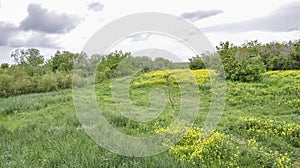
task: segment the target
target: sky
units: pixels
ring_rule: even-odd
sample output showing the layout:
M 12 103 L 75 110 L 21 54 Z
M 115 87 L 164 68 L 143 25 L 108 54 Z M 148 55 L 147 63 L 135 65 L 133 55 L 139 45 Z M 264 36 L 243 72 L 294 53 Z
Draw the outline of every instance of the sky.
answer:
M 80 52 L 89 39 L 99 30 L 106 25 L 119 18 L 129 15 L 145 12 L 157 12 L 169 14 L 182 18 L 186 20 L 198 28 L 208 39 L 213 46 L 217 46 L 222 41 L 229 41 L 238 45 L 250 40 L 257 40 L 262 43 L 277 41 L 287 41 L 300 39 L 300 1 L 294 0 L 250 0 L 239 1 L 237 0 L 227 0 L 225 1 L 213 0 L 206 1 L 202 0 L 188 0 L 184 1 L 180 0 L 128 0 L 124 1 L 118 0 L 66 0 L 62 1 L 54 0 L 50 1 L 38 0 L 0 0 L 0 63 L 13 63 L 9 53 L 16 48 L 38 48 L 46 58 L 50 58 L 58 50 L 66 50 L 74 52 Z M 153 34 L 145 33 L 126 37 L 122 40 L 118 41 L 111 49 L 112 51 L 120 49 L 141 55 L 142 54 L 159 55 L 167 58 L 176 56 L 176 60 L 181 60 L 185 61 L 195 54 L 192 50 L 177 40 L 161 34 Z

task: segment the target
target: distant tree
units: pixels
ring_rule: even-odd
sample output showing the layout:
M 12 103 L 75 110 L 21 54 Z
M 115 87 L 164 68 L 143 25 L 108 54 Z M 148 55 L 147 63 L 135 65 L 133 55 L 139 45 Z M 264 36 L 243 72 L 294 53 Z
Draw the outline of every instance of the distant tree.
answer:
M 116 52 L 109 53 L 109 54 L 102 57 L 100 62 L 97 67 L 96 81 L 99 82 L 100 82 L 106 79 L 111 79 L 116 71 L 118 66 L 122 60 L 130 56 L 132 54 L 128 52 L 123 53 L 122 51 L 114 51 Z
M 201 69 L 205 69 L 206 67 L 204 62 L 201 58 L 201 57 L 197 55 L 197 56 L 187 59 L 191 62 L 189 62 L 189 66 L 191 70 Z
M 298 40 L 298 41 L 294 43 L 294 52 L 290 53 L 289 57 L 290 55 L 291 65 L 292 65 L 291 69 L 300 69 L 300 40 Z
M 300 69 L 300 41 L 290 41 L 288 42 L 283 42 L 281 43 L 277 42 L 273 42 L 265 44 L 260 46 L 260 51 L 259 49 L 258 53 L 261 57 L 264 64 L 265 64 L 266 68 L 268 71 L 277 70 L 285 70 Z
M 33 66 L 39 66 L 43 64 L 44 64 L 44 58 L 41 54 L 40 56 L 40 52 L 39 50 L 34 48 L 29 48 L 31 49 L 27 49 L 26 53 L 25 51 L 26 55 L 26 63 Z
M 153 64 L 155 69 L 166 69 L 171 67 L 172 66 L 172 62 L 170 60 L 160 57 L 158 57 L 154 59 Z
M 155 69 L 153 67 L 153 62 L 151 58 L 144 56 L 140 56 L 134 57 L 130 55 L 129 54 L 126 58 L 122 59 L 122 60 L 118 65 L 116 73 L 115 71 L 115 76 L 129 76 L 138 73 L 143 73 L 148 72 Z
M 18 65 L 25 63 L 26 59 L 26 51 L 27 50 L 18 48 L 16 49 L 15 50 L 11 52 L 11 56 L 14 60 L 14 62 Z
M 68 51 L 58 51 L 54 54 L 56 55 L 49 60 L 50 66 L 53 72 L 59 71 L 66 72 L 70 72 L 74 69 L 75 61 L 79 56 L 79 54 L 72 53 Z
M 130 57 L 131 59 L 132 69 L 135 73 L 136 71 L 143 72 L 148 72 L 155 69 L 155 64 L 150 57 L 144 56 L 140 56 L 136 57 Z
M 12 51 L 11 56 L 14 60 L 17 65 L 25 64 L 33 66 L 38 66 L 44 64 L 44 58 L 41 54 L 40 56 L 40 51 L 38 49 L 32 48 L 25 50 L 27 49 L 21 49 L 19 48 Z

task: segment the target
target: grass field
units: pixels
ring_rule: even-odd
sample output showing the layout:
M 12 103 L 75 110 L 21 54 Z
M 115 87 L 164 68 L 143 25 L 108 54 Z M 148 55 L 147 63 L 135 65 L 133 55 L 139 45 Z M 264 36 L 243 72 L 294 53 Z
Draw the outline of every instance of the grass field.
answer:
M 25 95 L 0 100 L 0 167 L 256 167 L 300 167 L 300 71 L 273 71 L 265 73 L 261 81 L 251 83 L 227 82 L 227 91 L 225 108 L 221 119 L 215 131 L 206 139 L 199 141 L 202 132 L 201 127 L 205 120 L 210 107 L 212 91 L 209 81 L 208 72 L 204 70 L 198 70 L 194 72 L 199 90 L 200 102 L 200 110 L 193 127 L 183 139 L 167 151 L 157 155 L 139 158 L 121 156 L 114 154 L 99 146 L 87 135 L 78 119 L 72 99 L 72 90 L 66 90 L 48 93 Z M 147 122 L 139 122 L 128 119 L 120 114 L 115 106 L 115 102 L 111 93 L 111 81 L 106 81 L 96 85 L 96 92 L 99 107 L 111 125 L 123 133 L 134 136 L 144 136 L 153 135 L 164 131 L 171 135 L 176 133 L 176 130 L 168 130 L 167 126 L 174 122 L 180 108 L 180 89 L 171 77 L 166 81 L 167 71 L 155 71 L 137 77 L 130 85 L 130 99 L 137 108 L 145 109 L 151 106 L 148 96 L 152 88 L 159 88 L 164 90 L 167 98 L 166 105 L 162 113 L 155 120 Z M 173 72 L 181 72 L 181 70 L 173 70 Z

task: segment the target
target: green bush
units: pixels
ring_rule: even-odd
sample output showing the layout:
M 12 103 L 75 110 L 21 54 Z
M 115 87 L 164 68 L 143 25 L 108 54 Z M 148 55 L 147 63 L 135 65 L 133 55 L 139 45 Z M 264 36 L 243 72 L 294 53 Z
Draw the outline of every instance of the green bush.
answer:
M 236 81 L 248 82 L 255 81 L 261 79 L 261 74 L 266 71 L 265 70 L 265 66 L 261 60 L 262 59 L 258 56 L 251 56 L 253 55 L 244 56 L 241 58 L 237 58 L 237 51 L 242 50 L 237 47 L 229 44 L 229 42 L 224 42 L 226 43 L 220 43 L 220 47 L 217 47 L 218 54 L 219 54 L 224 66 L 224 68 L 226 79 Z M 249 48 L 243 48 L 244 50 Z
M 204 62 L 201 58 L 201 57 L 197 55 L 197 56 L 190 58 L 189 61 L 190 61 L 189 66 L 191 70 L 204 69 L 206 68 L 204 67 L 206 67 Z

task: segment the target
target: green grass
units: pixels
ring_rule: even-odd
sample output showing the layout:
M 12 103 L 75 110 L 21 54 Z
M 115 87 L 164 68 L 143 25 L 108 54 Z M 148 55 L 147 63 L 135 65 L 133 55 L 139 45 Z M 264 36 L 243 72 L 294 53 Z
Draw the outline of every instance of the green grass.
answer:
M 235 157 L 238 162 L 234 164 L 243 167 L 283 167 L 273 164 L 283 158 L 281 155 L 287 154 L 290 162 L 284 162 L 283 166 L 290 167 L 300 167 L 300 128 L 300 110 L 300 71 L 277 71 L 264 74 L 262 81 L 251 83 L 227 82 L 227 98 L 224 112 L 217 129 L 223 139 L 216 138 L 206 146 L 186 137 L 188 143 L 180 142 L 176 148 L 154 156 L 139 158 L 120 156 L 112 153 L 96 144 L 84 131 L 78 119 L 72 99 L 72 90 L 67 90 L 48 93 L 25 95 L 3 99 L 0 99 L 0 167 L 194 167 L 220 167 L 219 163 L 231 165 L 230 157 Z M 117 129 L 123 133 L 135 136 L 146 136 L 156 134 L 158 129 L 164 129 L 173 122 L 179 111 L 180 105 L 180 92 L 176 83 L 170 87 L 173 104 L 168 101 L 166 107 L 157 119 L 147 122 L 139 122 L 127 119 L 114 106 L 115 101 L 111 96 L 111 84 L 108 80 L 96 86 L 97 100 L 100 108 L 109 122 Z M 130 97 L 134 105 L 142 109 L 150 106 L 149 94 L 152 88 L 161 88 L 167 92 L 167 88 L 161 80 L 160 75 L 154 73 L 151 80 L 147 75 L 136 78 L 137 83 L 131 82 Z M 210 106 L 212 92 L 209 83 L 205 83 L 205 79 L 201 77 L 199 85 L 200 105 L 200 111 L 193 128 L 200 128 L 205 120 Z M 195 150 L 200 146 L 207 151 L 206 156 L 207 162 L 202 162 L 198 157 L 193 158 L 195 163 L 188 159 L 179 158 L 191 158 L 190 154 L 186 153 L 186 149 Z M 219 152 L 221 158 L 214 157 L 213 152 Z M 173 150 L 180 150 L 183 154 L 174 154 Z M 247 142 L 254 139 L 255 145 Z M 235 151 L 242 152 L 237 156 Z M 212 137 L 218 137 L 214 133 Z M 231 149 L 231 152 L 225 151 Z
M 63 91 L 58 91 L 47 93 L 40 93 L 27 95 L 23 95 L 14 97 L 4 98 L 0 98 L 0 115 L 5 115 L 15 113 L 32 111 L 33 110 L 37 110 L 45 108 L 54 104 L 58 104 L 64 102 L 72 100 L 71 91 L 72 90 L 61 90 Z

